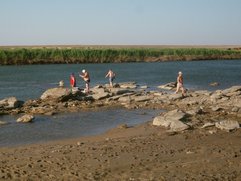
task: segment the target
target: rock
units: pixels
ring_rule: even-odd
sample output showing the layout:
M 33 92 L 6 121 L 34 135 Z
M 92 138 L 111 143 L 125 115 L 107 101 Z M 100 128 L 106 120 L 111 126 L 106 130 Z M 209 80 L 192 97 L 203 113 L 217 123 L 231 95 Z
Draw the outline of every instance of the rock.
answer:
M 50 109 L 42 106 L 38 106 L 40 107 L 32 107 L 30 110 L 31 113 L 34 114 L 47 114 L 45 113 L 50 112 Z
M 91 89 L 97 89 L 104 88 L 103 85 L 99 85 L 101 84 L 97 85 Z
M 211 106 L 211 110 L 215 112 L 222 110 L 223 109 L 217 106 L 213 106 L 212 108 Z
M 222 98 L 222 96 L 218 94 L 215 93 L 210 96 L 210 100 L 214 103 L 218 102 L 216 101 Z
M 217 82 L 213 82 L 208 85 L 212 86 L 217 86 L 221 85 Z
M 232 112 L 239 112 L 239 108 L 237 107 L 233 107 L 232 110 Z
M 159 97 L 164 95 L 164 93 L 160 92 L 154 92 L 153 95 Z
M 134 92 L 132 90 L 120 88 L 113 88 L 111 89 L 111 93 L 113 93 L 114 95 L 118 95 Z
M 0 126 L 3 125 L 9 124 L 9 123 L 5 121 L 1 121 L 0 119 Z
M 226 89 L 222 91 L 222 94 L 226 95 L 227 94 L 239 91 L 241 91 L 241 86 L 233 86 L 233 87 Z
M 133 98 L 135 102 L 141 102 L 148 101 L 152 98 L 149 96 L 137 96 L 133 97 Z
M 207 122 L 209 123 L 205 123 L 201 128 L 205 128 L 215 126 L 215 123 L 213 123 Z
M 201 114 L 203 112 L 201 108 L 196 108 L 191 110 L 190 110 L 186 112 L 188 114 L 194 116 L 198 114 Z
M 196 91 L 192 93 L 195 94 L 199 96 L 201 95 L 210 96 L 212 93 L 210 91 L 204 90 L 198 90 L 200 91 Z
M 142 86 L 140 86 L 140 89 L 147 89 L 149 87 L 146 85 Z
M 233 120 L 225 120 L 217 122 L 215 124 L 216 127 L 222 130 L 224 130 L 231 131 L 231 130 L 240 128 L 240 126 L 238 122 Z
M 241 108 L 241 101 L 236 102 L 238 103 L 232 104 L 235 105 L 236 107 Z M 241 110 L 241 109 L 240 109 L 240 110 Z
M 241 91 L 237 91 L 235 92 L 231 92 L 224 95 L 230 97 L 236 96 L 240 96 L 241 95 Z
M 168 127 L 170 125 L 169 122 L 166 122 L 163 116 L 157 116 L 153 119 L 153 123 L 151 123 L 155 126 L 161 126 Z
M 176 120 L 180 120 L 186 117 L 188 115 L 182 111 L 178 109 L 176 109 L 171 111 L 170 111 L 165 114 L 165 117 L 168 118 Z
M 6 98 L 0 101 L 0 107 L 5 108 L 12 109 L 20 107 L 23 105 L 23 101 L 16 100 L 18 99 L 15 97 L 8 97 L 10 98 Z
M 174 131 L 175 132 L 179 131 L 183 131 L 190 128 L 189 127 L 189 126 L 181 121 L 175 120 L 176 121 L 172 121 L 170 125 L 170 131 Z
M 165 112 L 163 116 L 159 116 L 155 117 L 153 121 L 153 125 L 159 126 L 163 126 L 170 129 L 170 131 L 181 131 L 185 130 L 189 128 L 189 126 L 181 121 L 183 119 L 186 117 L 186 113 L 183 112 L 179 110 L 172 110 L 174 111 L 170 111 L 166 113 Z
M 48 116 L 52 116 L 56 114 L 55 112 L 51 111 L 47 112 L 45 112 L 44 115 Z
M 99 100 L 110 97 L 110 94 L 106 92 L 102 92 L 104 93 L 99 93 L 92 95 L 93 99 L 95 100 Z
M 117 128 L 120 129 L 125 129 L 129 128 L 127 124 L 120 124 L 122 125 L 118 125 Z
M 130 103 L 132 100 L 130 96 L 124 96 L 126 97 L 121 97 L 117 100 L 120 102 L 125 103 Z
M 16 122 L 20 122 L 24 123 L 31 122 L 34 120 L 34 116 L 32 115 L 27 115 L 29 114 L 23 116 L 19 118 L 18 118 Z
M 120 88 L 129 89 L 133 89 L 137 88 L 137 86 L 135 82 L 122 82 L 124 83 L 119 83 Z
M 173 101 L 179 100 L 183 98 L 183 95 L 181 94 L 172 94 L 168 96 L 169 99 Z
M 94 87 L 96 88 L 92 88 L 91 91 L 95 94 L 108 92 L 103 88 L 101 86 L 100 88 Z
M 47 90 L 42 94 L 40 98 L 43 100 L 48 99 L 55 99 L 66 100 L 71 97 L 72 94 L 70 89 L 64 88 L 60 88 L 61 87 L 57 88 L 52 88 Z
M 213 134 L 217 133 L 217 130 L 209 130 L 208 132 L 211 134 Z
M 172 90 L 176 88 L 177 83 L 175 82 L 169 82 L 171 83 L 166 83 L 168 84 L 158 86 L 158 88 L 168 90 Z

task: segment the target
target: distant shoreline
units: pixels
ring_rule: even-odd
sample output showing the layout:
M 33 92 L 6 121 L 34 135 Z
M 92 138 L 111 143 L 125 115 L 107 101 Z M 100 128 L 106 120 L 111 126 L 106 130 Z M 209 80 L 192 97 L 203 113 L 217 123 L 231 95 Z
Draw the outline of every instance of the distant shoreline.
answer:
M 92 45 L 88 46 L 82 45 L 52 45 L 44 46 L 38 45 L 40 46 L 0 46 L 0 65 L 16 65 L 39 64 L 70 64 L 93 63 L 112 63 L 135 62 L 150 62 L 173 61 L 215 60 L 241 59 L 241 46 L 235 45 L 195 45 L 191 46 L 167 45 Z
M 237 48 L 241 48 L 241 45 L 67 45 L 63 45 L 59 44 L 61 45 L 0 45 L 0 49 L 7 48 L 47 48 L 59 48 L 57 47 L 65 48 L 69 48 L 67 47 L 74 48 L 114 48 L 209 48 L 220 49 Z

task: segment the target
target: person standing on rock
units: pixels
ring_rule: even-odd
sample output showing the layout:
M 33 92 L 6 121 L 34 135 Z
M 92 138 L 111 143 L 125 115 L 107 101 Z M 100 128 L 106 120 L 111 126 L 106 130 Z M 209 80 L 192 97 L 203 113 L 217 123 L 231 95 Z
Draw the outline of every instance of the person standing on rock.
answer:
M 70 84 L 71 88 L 76 87 L 76 79 L 74 73 L 71 73 L 70 78 Z
M 81 76 L 85 82 L 86 89 L 85 90 L 86 93 L 89 93 L 89 89 L 90 77 L 89 73 L 84 69 L 82 70 L 82 74 L 79 74 L 80 78 Z
M 175 93 L 178 93 L 180 89 L 182 92 L 183 97 L 185 94 L 185 89 L 183 85 L 183 78 L 181 70 L 178 74 L 177 81 L 177 87 Z
M 113 80 L 114 80 L 116 75 L 115 74 L 111 69 L 110 69 L 106 75 L 105 78 L 109 77 L 109 81 L 110 87 L 113 87 Z

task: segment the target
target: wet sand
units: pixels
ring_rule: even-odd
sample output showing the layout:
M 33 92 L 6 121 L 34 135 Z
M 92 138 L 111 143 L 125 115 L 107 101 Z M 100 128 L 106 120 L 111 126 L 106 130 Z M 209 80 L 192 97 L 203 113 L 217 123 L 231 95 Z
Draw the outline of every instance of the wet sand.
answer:
M 0 148 L 0 180 L 4 179 L 15 180 L 111 180 L 115 181 L 120 180 L 158 180 L 227 180 L 238 181 L 241 177 L 241 129 L 235 130 L 231 132 L 227 132 L 211 128 L 210 132 L 202 129 L 189 130 L 181 133 L 168 133 L 164 128 L 152 126 L 150 121 L 147 123 L 133 127 L 127 128 L 124 126 L 113 129 L 101 135 L 68 140 L 64 140 L 39 144 L 8 148 Z M 217 133 L 212 134 L 213 130 Z

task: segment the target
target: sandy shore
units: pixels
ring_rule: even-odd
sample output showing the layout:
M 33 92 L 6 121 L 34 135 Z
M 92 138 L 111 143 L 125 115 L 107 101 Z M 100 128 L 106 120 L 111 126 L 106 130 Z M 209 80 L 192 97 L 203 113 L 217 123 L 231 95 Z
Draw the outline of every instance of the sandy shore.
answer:
M 241 176 L 241 128 L 232 132 L 227 132 L 219 130 L 214 135 L 205 130 L 199 129 L 191 130 L 181 133 L 168 133 L 164 128 L 152 126 L 150 122 L 144 124 L 129 128 L 121 127 L 111 130 L 101 135 L 39 144 L 8 148 L 0 148 L 0 155 L 1 159 L 0 170 L 0 179 L 19 180 L 120 180 L 217 180 L 240 180 Z

